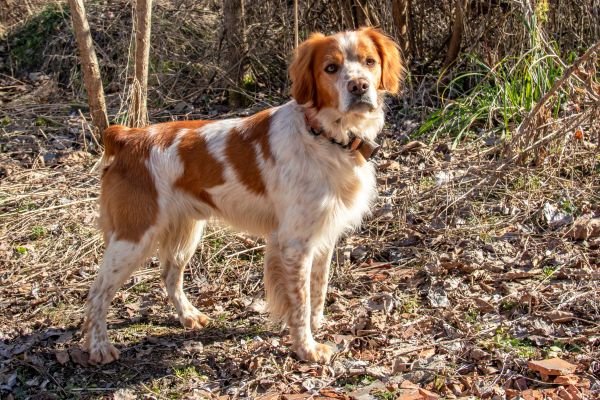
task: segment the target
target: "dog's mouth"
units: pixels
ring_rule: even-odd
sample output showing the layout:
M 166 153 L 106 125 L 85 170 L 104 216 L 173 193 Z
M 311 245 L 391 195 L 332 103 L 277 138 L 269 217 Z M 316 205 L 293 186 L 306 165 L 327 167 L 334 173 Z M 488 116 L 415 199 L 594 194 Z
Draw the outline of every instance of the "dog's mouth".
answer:
M 361 96 L 357 97 L 351 101 L 348 107 L 348 111 L 356 112 L 361 113 L 371 112 L 375 110 L 378 106 L 367 96 Z

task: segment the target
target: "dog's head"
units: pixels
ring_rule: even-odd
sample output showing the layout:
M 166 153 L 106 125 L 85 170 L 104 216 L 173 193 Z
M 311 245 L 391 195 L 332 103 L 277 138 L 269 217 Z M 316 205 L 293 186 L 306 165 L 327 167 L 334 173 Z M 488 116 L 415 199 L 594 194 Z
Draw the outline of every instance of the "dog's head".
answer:
M 363 28 L 356 31 L 344 32 L 329 36 L 316 33 L 299 46 L 289 70 L 292 83 L 291 93 L 298 104 L 303 104 L 320 110 L 326 108 L 332 109 L 342 114 L 355 113 L 360 114 L 372 111 L 380 107 L 385 93 L 398 94 L 404 68 L 398 47 L 394 41 L 376 28 Z

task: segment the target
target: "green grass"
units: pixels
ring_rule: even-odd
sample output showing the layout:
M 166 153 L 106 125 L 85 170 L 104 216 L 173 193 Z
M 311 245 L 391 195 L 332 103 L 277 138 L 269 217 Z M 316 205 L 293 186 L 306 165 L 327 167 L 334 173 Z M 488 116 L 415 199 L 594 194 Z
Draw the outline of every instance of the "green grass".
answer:
M 19 212 L 25 212 L 35 210 L 38 208 L 38 204 L 34 203 L 36 202 L 29 201 L 27 202 L 25 202 L 19 206 L 18 211 Z
M 152 288 L 152 284 L 150 282 L 144 281 L 137 284 L 136 284 L 130 288 L 131 292 L 132 292 L 139 295 L 142 294 L 150 292 Z
M 196 379 L 205 380 L 208 378 L 201 374 L 196 370 L 195 366 L 189 365 L 190 366 L 178 367 L 173 367 L 173 371 L 175 375 L 179 378 L 188 381 L 186 380 Z
M 470 323 L 472 324 L 476 323 L 480 316 L 480 313 L 478 309 L 474 308 L 469 308 L 469 309 L 465 314 L 465 320 Z
M 523 21 L 530 36 L 530 49 L 519 57 L 507 57 L 493 65 L 488 65 L 474 56 L 467 55 L 467 62 L 472 69 L 459 75 L 443 86 L 439 96 L 442 102 L 442 107 L 432 112 L 414 135 L 418 137 L 427 135 L 433 141 L 442 137 L 453 137 L 453 148 L 464 139 L 477 137 L 486 131 L 504 139 L 509 137 L 526 115 L 563 74 L 564 68 L 560 59 L 544 44 L 538 24 L 538 16 L 534 15 Z M 551 112 L 555 117 L 560 110 L 561 100 L 566 96 L 566 92 L 559 92 L 559 98 Z M 544 15 L 543 8 L 539 14 Z
M 560 202 L 560 206 L 563 211 L 571 215 L 574 215 L 577 211 L 577 206 L 571 201 L 567 199 L 565 199 Z
M 512 181 L 512 186 L 514 190 L 521 191 L 525 190 L 530 192 L 538 190 L 542 188 L 542 183 L 539 177 L 535 176 L 528 176 L 520 175 Z
M 378 399 L 385 400 L 392 400 L 397 398 L 396 391 L 382 390 L 380 391 L 376 391 L 372 393 L 373 396 Z
M 0 120 L 0 127 L 5 127 L 9 125 L 12 121 L 10 117 L 6 116 L 5 116 L 1 119 Z
M 488 347 L 494 347 L 505 352 L 513 352 L 526 359 L 530 359 L 538 355 L 539 351 L 535 344 L 528 339 L 520 339 L 512 337 L 501 329 L 500 328 L 492 339 L 492 343 L 488 344 Z
M 34 239 L 39 239 L 44 237 L 47 233 L 47 231 L 45 227 L 41 226 L 38 225 L 31 228 L 31 238 Z
M 510 313 L 512 311 L 517 307 L 518 307 L 518 303 L 516 301 L 510 300 L 502 300 L 500 304 L 500 310 L 506 312 Z
M 558 268 L 557 266 L 547 266 L 542 269 L 542 277 L 545 279 L 547 279 L 551 277 L 555 272 Z
M 27 254 L 28 253 L 28 249 L 26 247 L 22 246 L 17 246 L 16 245 L 15 250 L 18 254 L 22 256 Z
M 427 176 L 423 177 L 422 177 L 419 182 L 419 189 L 422 191 L 429 189 L 435 186 L 435 182 L 434 178 Z
M 400 308 L 403 313 L 412 314 L 414 313 L 418 310 L 419 306 L 419 302 L 417 296 L 411 296 L 403 299 Z

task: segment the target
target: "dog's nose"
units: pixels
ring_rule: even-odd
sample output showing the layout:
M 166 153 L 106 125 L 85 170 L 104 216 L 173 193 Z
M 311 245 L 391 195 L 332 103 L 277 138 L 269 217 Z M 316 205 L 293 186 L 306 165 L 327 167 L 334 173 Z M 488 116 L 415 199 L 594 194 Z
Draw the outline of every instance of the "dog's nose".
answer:
M 349 81 L 347 87 L 347 89 L 351 94 L 356 95 L 361 95 L 365 93 L 368 89 L 369 87 L 369 83 L 367 79 L 361 78 L 357 78 L 359 79 L 354 79 Z

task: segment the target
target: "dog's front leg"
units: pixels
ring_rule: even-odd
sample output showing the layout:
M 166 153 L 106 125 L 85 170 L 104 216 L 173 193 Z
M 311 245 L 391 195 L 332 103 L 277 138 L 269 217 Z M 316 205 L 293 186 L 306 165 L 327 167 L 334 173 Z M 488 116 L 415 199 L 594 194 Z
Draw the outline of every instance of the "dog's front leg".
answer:
M 332 245 L 315 254 L 312 264 L 311 273 L 311 284 L 310 288 L 311 300 L 311 326 L 313 333 L 321 326 L 323 319 L 324 305 L 326 297 L 330 265 L 333 253 L 334 246 Z
M 297 238 L 291 239 L 285 239 L 280 236 L 274 243 L 270 243 L 267 253 L 265 275 L 267 298 L 270 310 L 274 317 L 283 319 L 288 325 L 293 342 L 292 346 L 298 357 L 304 360 L 329 364 L 333 350 L 329 346 L 316 342 L 313 337 L 311 329 L 311 270 L 314 252 L 308 245 L 308 239 Z

